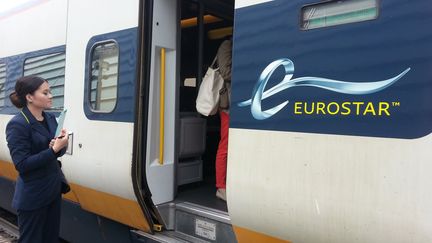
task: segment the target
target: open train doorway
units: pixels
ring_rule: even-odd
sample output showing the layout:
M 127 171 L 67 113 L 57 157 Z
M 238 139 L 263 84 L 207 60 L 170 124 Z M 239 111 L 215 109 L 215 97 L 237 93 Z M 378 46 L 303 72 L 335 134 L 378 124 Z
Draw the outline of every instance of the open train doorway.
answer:
M 214 240 L 216 236 L 220 242 L 236 242 L 228 212 L 227 202 L 216 197 L 215 166 L 215 159 L 220 136 L 220 119 L 218 114 L 206 117 L 198 113 L 195 105 L 199 87 L 203 76 L 214 58 L 221 43 L 232 36 L 234 7 L 234 1 L 211 0 L 207 1 L 185 0 L 160 0 L 147 2 L 152 4 L 152 12 L 142 15 L 151 18 L 141 26 L 142 33 L 147 34 L 143 39 L 142 48 L 151 54 L 142 59 L 143 72 L 140 81 L 143 88 L 136 91 L 142 92 L 140 103 L 142 115 L 137 116 L 136 128 L 142 128 L 136 142 L 141 149 L 137 160 L 143 163 L 136 167 L 141 173 L 144 203 L 152 209 L 151 214 L 156 226 L 161 226 L 154 231 L 163 230 L 162 234 L 172 234 L 183 239 L 185 235 L 199 239 L 207 239 Z
M 180 49 L 179 82 L 179 113 L 177 125 L 178 129 L 178 161 L 176 171 L 177 201 L 184 201 L 227 212 L 227 206 L 226 202 L 216 197 L 216 171 L 215 160 L 220 138 L 220 118 L 219 113 L 207 117 L 198 113 L 196 109 L 196 99 L 202 78 L 215 57 L 218 49 L 222 42 L 232 37 L 234 5 L 234 1 L 200 1 L 186 0 L 180 2 L 180 35 L 178 44 Z

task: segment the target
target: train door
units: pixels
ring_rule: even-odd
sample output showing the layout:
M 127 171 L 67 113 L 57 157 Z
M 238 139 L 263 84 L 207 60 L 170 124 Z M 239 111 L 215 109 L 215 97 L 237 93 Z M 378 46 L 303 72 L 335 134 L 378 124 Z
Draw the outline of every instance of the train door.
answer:
M 134 153 L 134 131 L 136 76 L 136 64 L 138 49 L 138 31 L 137 27 L 140 3 L 138 0 L 124 1 L 89 1 L 69 1 L 67 30 L 66 79 L 67 94 L 65 100 L 65 107 L 68 111 L 64 126 L 72 132 L 68 154 L 63 157 L 64 172 L 71 183 L 72 193 L 68 198 L 78 203 L 83 209 L 147 232 L 151 232 L 154 225 L 151 214 L 147 209 L 142 198 L 145 193 L 138 184 L 137 175 L 132 169 L 136 168 Z
M 142 138 L 146 138 L 146 142 L 142 141 L 143 150 L 145 155 L 143 169 L 144 179 L 152 193 L 152 201 L 157 205 L 172 201 L 179 195 L 183 199 L 182 192 L 196 186 L 200 187 L 199 192 L 193 193 L 216 200 L 214 182 L 214 160 L 219 134 L 219 121 L 217 115 L 207 118 L 203 117 L 196 111 L 195 102 L 201 78 L 214 57 L 218 47 L 228 35 L 232 35 L 233 13 L 233 1 L 229 4 L 222 1 L 204 1 L 199 3 L 192 1 L 163 0 L 165 1 L 153 1 L 151 23 L 147 23 L 152 30 L 147 42 L 141 47 L 151 53 L 148 60 L 141 58 L 141 64 L 143 71 L 141 75 L 141 98 L 142 121 L 140 122 Z M 226 211 L 226 204 L 222 203 L 221 209 Z M 204 183 L 207 190 L 201 190 Z M 202 15 L 202 21 L 198 21 L 200 15 Z
M 147 53 L 140 57 L 141 70 L 139 79 L 141 80 L 140 85 L 139 104 L 141 113 L 137 125 L 142 128 L 139 136 L 142 151 L 140 160 L 142 164 L 142 184 L 150 189 L 152 201 L 156 204 L 172 201 L 174 197 L 175 159 L 175 119 L 176 113 L 177 47 L 177 1 L 173 0 L 149 1 L 145 9 L 152 18 L 143 17 L 140 27 L 143 41 L 141 45 L 142 50 Z
M 152 193 L 146 198 L 154 204 L 166 231 L 151 237 L 162 235 L 182 239 L 210 240 L 220 242 L 235 242 L 235 236 L 231 226 L 226 203 L 216 197 L 215 176 L 215 158 L 219 135 L 219 116 L 204 117 L 196 111 L 195 102 L 202 77 L 216 54 L 219 45 L 232 34 L 234 1 L 216 0 L 195 1 L 191 0 L 158 0 L 152 2 L 151 7 L 145 9 L 152 12 L 152 19 L 143 18 L 139 30 L 153 29 L 142 37 L 141 48 L 151 55 L 140 57 L 139 92 L 139 120 L 135 124 L 141 128 L 138 144 L 141 144 L 140 161 L 141 161 L 142 185 Z

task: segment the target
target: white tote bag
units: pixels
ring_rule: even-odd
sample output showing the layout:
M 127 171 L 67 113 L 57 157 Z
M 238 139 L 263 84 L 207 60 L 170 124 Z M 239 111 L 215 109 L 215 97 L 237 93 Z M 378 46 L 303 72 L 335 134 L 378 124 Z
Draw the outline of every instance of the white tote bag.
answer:
M 219 71 L 219 68 L 214 69 L 214 65 L 216 61 L 216 57 L 207 71 L 204 77 L 200 86 L 196 102 L 196 108 L 199 113 L 205 116 L 214 115 L 218 110 L 219 106 L 220 94 L 219 92 L 223 86 L 224 81 Z

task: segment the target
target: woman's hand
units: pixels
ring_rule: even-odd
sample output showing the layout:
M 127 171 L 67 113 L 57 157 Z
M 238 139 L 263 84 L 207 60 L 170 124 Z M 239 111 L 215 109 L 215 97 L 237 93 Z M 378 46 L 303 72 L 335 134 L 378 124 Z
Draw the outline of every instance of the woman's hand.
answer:
M 68 136 L 67 131 L 66 129 L 62 129 L 60 136 L 52 140 L 51 139 L 50 146 L 55 151 L 53 152 L 57 153 L 62 149 L 68 145 Z M 52 147 L 51 145 L 52 143 Z

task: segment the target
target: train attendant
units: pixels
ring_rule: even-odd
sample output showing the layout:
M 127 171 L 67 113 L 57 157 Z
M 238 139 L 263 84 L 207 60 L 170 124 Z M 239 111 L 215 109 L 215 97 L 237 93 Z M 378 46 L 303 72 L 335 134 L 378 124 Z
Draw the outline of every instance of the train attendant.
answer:
M 16 209 L 18 214 L 18 223 L 20 236 L 18 242 L 27 243 L 45 243 L 58 242 L 59 235 L 61 200 L 61 193 L 67 192 L 69 188 L 60 167 L 61 165 L 57 159 L 65 153 L 68 142 L 67 132 L 64 128 L 59 137 L 54 138 L 57 125 L 55 116 L 44 111 L 52 106 L 52 96 L 48 82 L 40 77 L 29 76 L 20 78 L 16 83 L 15 90 L 10 96 L 11 103 L 22 110 L 10 120 L 6 128 L 6 137 L 13 162 L 19 174 L 16 182 L 15 193 L 13 198 L 12 207 Z
M 217 189 L 216 193 L 216 197 L 226 201 L 226 185 L 227 163 L 228 141 L 229 117 L 229 104 L 231 89 L 231 79 L 232 49 L 232 39 L 229 39 L 222 42 L 217 52 L 217 62 L 219 69 L 220 73 L 224 80 L 224 93 L 221 92 L 220 105 L 220 119 L 221 123 L 220 132 L 220 139 L 216 156 L 215 169 L 216 167 L 216 185 Z

